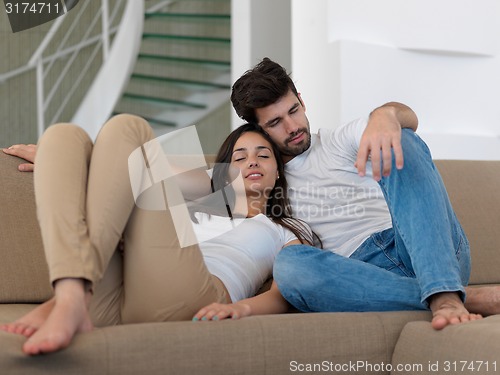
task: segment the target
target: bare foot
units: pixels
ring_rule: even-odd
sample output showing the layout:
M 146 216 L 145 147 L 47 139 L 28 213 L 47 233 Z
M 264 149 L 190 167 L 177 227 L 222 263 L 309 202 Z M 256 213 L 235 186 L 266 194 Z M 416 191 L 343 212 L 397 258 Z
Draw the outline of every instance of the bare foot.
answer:
M 433 318 L 431 323 L 433 328 L 437 330 L 441 330 L 448 325 L 452 324 L 457 324 L 480 319 L 483 317 L 478 314 L 472 314 L 466 309 L 457 293 L 452 292 L 450 293 L 438 293 L 431 297 L 430 307 L 433 314 Z
M 467 296 L 465 304 L 466 308 L 470 311 L 486 316 L 491 315 L 500 314 L 500 286 L 486 286 L 484 287 L 467 287 L 466 290 Z
M 34 355 L 53 352 L 64 348 L 68 346 L 76 333 L 92 331 L 93 327 L 88 312 L 88 306 L 90 299 L 90 294 L 84 291 L 83 280 L 75 279 L 61 279 L 56 282 L 55 291 L 55 296 L 52 308 L 45 320 L 30 336 L 23 346 L 23 351 L 29 355 Z
M 11 323 L 4 324 L 0 326 L 0 330 L 10 333 L 20 334 L 25 336 L 29 338 L 35 331 L 39 329 L 41 325 L 45 322 L 53 307 L 55 303 L 55 297 L 49 300 L 38 306 L 34 309 L 19 319 Z

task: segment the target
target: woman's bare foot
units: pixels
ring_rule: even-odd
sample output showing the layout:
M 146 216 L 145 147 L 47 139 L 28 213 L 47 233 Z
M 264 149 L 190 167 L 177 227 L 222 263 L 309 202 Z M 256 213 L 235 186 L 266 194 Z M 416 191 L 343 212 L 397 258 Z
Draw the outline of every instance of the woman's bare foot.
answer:
M 445 292 L 447 293 L 440 293 L 433 295 L 430 303 L 430 307 L 433 314 L 433 318 L 431 324 L 434 329 L 439 330 L 451 324 L 457 324 L 477 320 L 482 318 L 482 316 L 478 314 L 471 314 L 465 307 L 457 293 L 451 292 L 452 293 Z
M 11 323 L 4 324 L 0 326 L 0 330 L 10 333 L 20 334 L 25 336 L 29 338 L 46 320 L 52 309 L 55 303 L 55 299 L 54 297 L 49 300 L 38 306 L 34 309 L 19 319 Z
M 38 316 L 34 314 L 28 319 L 28 313 L 25 317 L 25 325 L 29 321 L 33 328 L 33 332 L 28 332 L 29 329 L 18 328 L 22 331 L 31 334 L 25 336 L 29 337 L 23 346 L 23 351 L 29 355 L 34 355 L 53 352 L 64 348 L 68 346 L 76 333 L 83 332 L 87 332 L 93 329 L 88 311 L 88 307 L 90 300 L 90 293 L 84 291 L 84 281 L 80 279 L 61 279 L 56 282 L 55 287 L 55 297 L 51 300 L 53 305 L 51 309 L 40 309 Z M 44 319 L 43 314 L 50 310 Z
M 500 314 L 500 286 L 486 286 L 482 287 L 467 287 L 466 290 L 467 296 L 465 306 L 468 310 L 486 316 L 491 315 Z

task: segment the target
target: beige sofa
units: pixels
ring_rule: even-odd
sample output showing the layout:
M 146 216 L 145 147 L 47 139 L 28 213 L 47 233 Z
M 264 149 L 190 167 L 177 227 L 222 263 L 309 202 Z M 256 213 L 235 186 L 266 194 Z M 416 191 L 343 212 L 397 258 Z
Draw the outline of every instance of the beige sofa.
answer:
M 370 313 L 343 313 L 291 314 L 251 317 L 235 321 L 146 323 L 102 328 L 77 336 L 72 346 L 58 353 L 29 358 L 20 352 L 24 337 L 0 331 L 0 374 L 247 374 L 334 373 L 387 374 L 500 373 L 500 316 L 491 316 L 481 321 L 447 328 L 437 333 L 429 325 L 429 312 L 374 312 Z M 19 159 L 0 153 L 0 323 L 11 321 L 52 295 L 35 214 L 32 174 L 17 172 Z M 500 284 L 500 246 L 499 242 L 500 216 L 500 162 L 460 161 L 439 161 L 438 165 L 447 186 L 454 206 L 471 242 L 473 262 L 471 284 Z

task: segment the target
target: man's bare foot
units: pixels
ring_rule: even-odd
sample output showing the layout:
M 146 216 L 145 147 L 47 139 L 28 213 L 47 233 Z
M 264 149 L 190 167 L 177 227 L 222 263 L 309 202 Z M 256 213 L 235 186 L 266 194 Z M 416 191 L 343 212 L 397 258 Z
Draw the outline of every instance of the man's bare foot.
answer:
M 449 293 L 440 293 L 436 294 L 431 297 L 430 307 L 433 314 L 433 318 L 431 323 L 433 328 L 437 330 L 441 330 L 448 325 L 452 324 L 457 324 L 477 320 L 482 318 L 482 316 L 478 314 L 471 314 L 464 306 L 458 294 L 453 292 Z
M 83 279 L 61 279 L 56 282 L 55 287 L 55 295 L 52 308 L 44 321 L 29 337 L 23 346 L 23 351 L 29 355 L 34 355 L 53 352 L 64 348 L 68 346 L 76 333 L 83 332 L 87 332 L 93 329 L 88 310 L 88 305 L 90 301 L 90 294 L 85 292 Z
M 35 331 L 39 329 L 41 325 L 45 322 L 53 307 L 55 303 L 55 299 L 54 297 L 49 300 L 38 306 L 34 309 L 19 319 L 11 323 L 0 325 L 0 330 L 10 333 L 20 334 L 25 336 L 29 338 Z
M 482 287 L 467 287 L 466 290 L 467 296 L 465 306 L 468 310 L 486 316 L 491 315 L 500 314 L 500 286 L 486 286 Z

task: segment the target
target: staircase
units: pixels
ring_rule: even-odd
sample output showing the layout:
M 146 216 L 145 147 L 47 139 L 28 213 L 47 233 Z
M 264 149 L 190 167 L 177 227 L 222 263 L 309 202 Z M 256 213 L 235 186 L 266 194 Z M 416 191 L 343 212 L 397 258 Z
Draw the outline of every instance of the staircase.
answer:
M 154 1 L 148 0 L 146 4 L 146 13 L 141 47 L 135 67 L 121 99 L 115 108 L 115 113 L 131 113 L 136 114 L 148 120 L 158 136 L 177 128 L 195 124 L 203 118 L 229 102 L 231 82 L 230 69 L 231 46 L 230 29 L 231 0 L 198 0 Z M 229 127 L 229 116 L 227 120 Z

